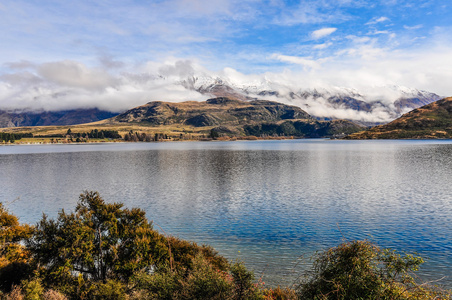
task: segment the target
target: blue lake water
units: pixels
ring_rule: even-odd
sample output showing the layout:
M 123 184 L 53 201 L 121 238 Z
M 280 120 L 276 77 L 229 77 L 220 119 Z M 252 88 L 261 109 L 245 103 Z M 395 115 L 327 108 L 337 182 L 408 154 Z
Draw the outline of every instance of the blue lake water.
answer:
M 323 140 L 290 140 L 282 141 L 193 142 L 1 146 L 0 151 L 0 201 L 11 202 L 7 207 L 25 223 L 36 223 L 44 212 L 54 218 L 60 209 L 73 210 L 82 190 L 97 190 L 108 202 L 123 202 L 126 206 L 143 208 L 154 222 L 156 228 L 172 235 L 212 245 L 223 255 L 233 260 L 241 259 L 270 285 L 289 285 L 311 263 L 310 258 L 315 251 L 338 245 L 344 239 L 368 239 L 382 246 L 408 252 L 415 252 L 428 259 L 421 269 L 422 279 L 429 280 L 447 277 L 441 283 L 452 288 L 452 141 L 345 141 Z

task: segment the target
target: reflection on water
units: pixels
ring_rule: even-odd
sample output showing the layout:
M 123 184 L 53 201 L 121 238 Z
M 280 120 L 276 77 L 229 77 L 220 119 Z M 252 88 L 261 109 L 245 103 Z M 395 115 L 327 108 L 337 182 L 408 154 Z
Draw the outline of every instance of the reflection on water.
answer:
M 429 259 L 422 269 L 425 278 L 439 278 L 450 273 L 452 266 L 452 189 L 450 182 L 452 175 L 452 141 L 346 141 L 300 140 L 293 141 L 152 143 L 148 144 L 62 145 L 0 147 L 0 199 L 5 202 L 21 197 L 9 207 L 23 222 L 34 223 L 40 219 L 43 211 L 54 218 L 60 209 L 74 210 L 78 195 L 84 190 L 98 190 L 107 201 L 119 201 L 145 209 L 149 217 L 168 233 L 214 246 L 222 254 L 230 258 L 243 260 L 270 284 L 286 284 L 294 281 L 298 271 L 310 264 L 309 258 L 315 251 L 336 245 L 343 239 L 369 239 L 385 247 L 392 247 L 409 252 L 415 251 Z M 452 277 L 443 282 L 452 287 Z M 295 263 L 301 255 L 301 260 L 295 269 Z

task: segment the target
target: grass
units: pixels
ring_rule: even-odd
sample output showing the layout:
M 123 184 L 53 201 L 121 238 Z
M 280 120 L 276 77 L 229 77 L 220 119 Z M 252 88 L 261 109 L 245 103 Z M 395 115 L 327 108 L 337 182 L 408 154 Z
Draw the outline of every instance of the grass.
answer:
M 30 138 L 24 138 L 15 141 L 15 144 L 39 144 L 52 143 L 52 141 L 59 143 L 68 143 L 69 141 L 63 137 L 55 137 L 58 136 L 65 136 L 69 127 L 73 133 L 80 133 L 89 132 L 95 129 L 102 130 L 112 130 L 117 131 L 122 137 L 130 131 L 142 133 L 153 136 L 156 134 L 168 135 L 173 140 L 197 140 L 208 137 L 211 127 L 203 127 L 199 128 L 191 126 L 174 125 L 154 126 L 148 126 L 140 124 L 135 124 L 131 123 L 114 125 L 110 124 L 103 124 L 100 122 L 79 125 L 57 126 L 16 127 L 10 128 L 1 128 L 0 132 L 9 133 L 31 133 L 36 137 Z M 90 139 L 89 143 L 110 142 L 123 140 L 97 139 Z

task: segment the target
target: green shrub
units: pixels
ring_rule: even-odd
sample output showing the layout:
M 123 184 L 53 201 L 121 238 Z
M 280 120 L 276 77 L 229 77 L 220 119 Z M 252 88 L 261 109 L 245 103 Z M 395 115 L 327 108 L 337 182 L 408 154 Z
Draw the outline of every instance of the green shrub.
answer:
M 232 295 L 233 289 L 231 281 L 226 273 L 212 267 L 212 266 L 202 255 L 198 255 L 193 260 L 193 269 L 184 280 L 181 284 L 182 299 L 216 299 L 220 300 L 225 299 L 230 299 Z
M 261 299 L 262 297 L 258 284 L 253 283 L 254 279 L 254 273 L 246 269 L 245 265 L 241 262 L 237 262 L 232 265 L 230 270 L 232 277 L 234 285 L 235 293 L 234 299 Z
M 103 300 L 126 300 L 126 288 L 123 284 L 118 281 L 113 280 L 109 280 L 105 283 L 99 282 L 94 285 L 90 299 Z
M 138 208 L 124 209 L 122 203 L 106 203 L 97 192 L 86 192 L 80 195 L 75 213 L 67 214 L 64 210 L 60 212 L 57 220 L 49 220 L 45 215 L 38 224 L 32 238 L 27 241 L 27 245 L 32 254 L 35 261 L 46 268 L 48 272 L 54 274 L 54 284 L 58 284 L 58 278 L 74 271 L 95 282 L 100 281 L 105 282 L 110 279 L 127 281 L 132 274 L 139 270 L 150 269 L 166 260 L 168 256 L 168 252 L 164 237 L 154 230 L 151 223 L 146 219 L 144 211 Z
M 177 295 L 180 290 L 180 279 L 179 274 L 175 273 L 168 269 L 168 270 L 153 274 L 141 273 L 137 274 L 134 279 L 135 287 L 136 291 L 145 299 L 158 299 L 165 300 L 178 299 Z
M 34 278 L 34 279 L 22 282 L 22 290 L 24 291 L 25 295 L 25 300 L 41 300 L 43 299 L 44 289 L 42 286 L 41 281 L 39 278 Z
M 219 270 L 212 265 L 202 254 L 199 254 L 192 259 L 190 264 L 190 268 L 179 268 L 172 270 L 169 268 L 159 270 L 159 272 L 151 274 L 138 274 L 135 278 L 136 289 L 145 291 L 148 299 L 207 299 L 231 299 L 233 291 L 233 283 L 227 272 Z
M 445 293 L 428 286 L 416 283 L 412 275 L 423 262 L 422 258 L 411 255 L 401 255 L 392 250 L 382 249 L 367 241 L 354 241 L 344 243 L 319 254 L 314 264 L 311 276 L 298 286 L 298 295 L 300 299 L 385 299 L 432 299 L 436 297 L 448 297 Z
M 179 268 L 187 268 L 191 269 L 193 266 L 192 264 L 196 256 L 201 255 L 214 267 L 220 270 L 224 271 L 228 269 L 229 265 L 227 259 L 220 255 L 218 253 L 216 250 L 209 246 L 204 245 L 200 246 L 195 243 L 170 236 L 171 237 L 166 238 L 169 246 L 174 263 L 174 267 Z

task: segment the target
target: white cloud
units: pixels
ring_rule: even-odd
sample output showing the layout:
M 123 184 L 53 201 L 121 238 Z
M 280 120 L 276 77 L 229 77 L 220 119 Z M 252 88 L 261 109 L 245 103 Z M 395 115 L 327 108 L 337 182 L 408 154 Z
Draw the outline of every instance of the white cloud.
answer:
M 322 50 L 327 48 L 331 46 L 332 45 L 334 44 L 330 42 L 326 42 L 328 43 L 318 44 L 313 46 L 313 49 L 318 50 Z
M 386 34 L 390 34 L 390 32 L 386 30 L 378 31 L 380 30 L 376 30 L 374 31 L 369 33 L 369 34 L 374 35 Z
M 115 84 L 115 79 L 108 73 L 101 69 L 97 69 L 89 68 L 80 63 L 72 61 L 63 61 L 59 62 L 46 63 L 37 67 L 37 72 L 43 79 L 56 84 L 71 87 L 87 89 L 89 90 L 94 89 L 102 89 Z
M 312 68 L 312 69 L 319 68 L 320 66 L 319 62 L 316 61 L 311 59 L 302 57 L 290 56 L 278 54 L 274 54 L 269 58 L 278 60 L 283 62 L 287 62 L 293 64 L 301 65 L 305 67 Z
M 35 66 L 34 70 L 26 71 L 19 70 L 0 76 L 0 109 L 39 110 L 45 110 L 54 111 L 68 109 L 97 107 L 104 110 L 118 112 L 144 104 L 150 101 L 167 101 L 204 100 L 207 98 L 195 91 L 188 90 L 179 84 L 179 79 L 189 75 L 191 62 L 183 61 L 177 62 L 173 66 L 155 63 L 146 64 L 133 72 L 123 72 L 119 74 L 113 73 L 105 69 L 90 68 L 80 63 L 72 61 L 61 61 L 41 64 L 29 64 Z M 156 75 L 161 72 L 170 79 Z M 140 69 L 149 71 L 140 73 Z
M 420 25 L 410 26 L 404 25 L 403 27 L 408 30 L 415 30 L 423 28 L 423 25 L 422 24 L 418 24 Z
M 384 22 L 389 21 L 389 18 L 384 16 L 377 18 L 373 18 L 373 19 L 366 23 L 366 25 L 372 25 Z
M 319 39 L 330 35 L 336 31 L 338 29 L 336 28 L 323 28 L 312 32 L 311 35 L 312 38 L 315 39 Z
M 280 5 L 281 9 L 271 22 L 271 23 L 283 26 L 293 26 L 301 24 L 316 24 L 337 22 L 341 22 L 351 18 L 342 8 L 352 5 L 349 1 L 334 1 L 334 5 L 328 1 L 315 1 L 303 0 L 298 2 L 298 4 L 294 6 L 289 6 L 285 1 L 283 5 Z
M 366 36 L 362 37 L 360 37 L 352 35 L 349 35 L 345 37 L 353 42 L 357 44 L 361 43 L 367 43 L 373 40 L 371 38 Z

